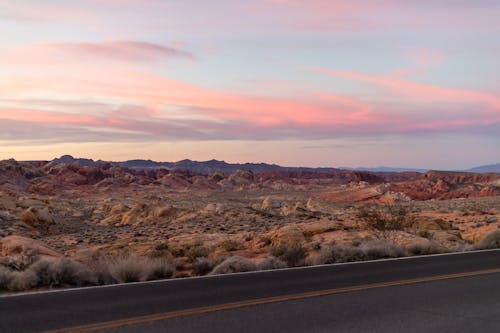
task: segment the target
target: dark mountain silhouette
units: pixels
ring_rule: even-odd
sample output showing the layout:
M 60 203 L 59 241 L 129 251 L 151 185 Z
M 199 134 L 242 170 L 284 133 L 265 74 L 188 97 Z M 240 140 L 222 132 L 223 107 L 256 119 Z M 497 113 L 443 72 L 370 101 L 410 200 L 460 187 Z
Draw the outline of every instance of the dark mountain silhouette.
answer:
M 425 173 L 429 169 L 411 168 L 398 168 L 382 166 L 378 167 L 367 167 L 351 168 L 345 167 L 335 168 L 319 167 L 321 168 L 301 167 L 286 167 L 275 164 L 261 163 L 230 163 L 213 159 L 208 161 L 195 161 L 188 159 L 175 162 L 161 162 L 149 160 L 137 159 L 118 162 L 87 159 L 88 158 L 75 158 L 70 155 L 65 155 L 55 159 L 51 162 L 59 163 L 74 164 L 80 166 L 89 166 L 101 164 L 109 164 L 134 169 L 142 170 L 162 168 L 173 170 L 185 170 L 202 174 L 211 174 L 217 172 L 222 172 L 232 174 L 238 170 L 245 170 L 257 173 L 276 171 L 297 172 L 327 172 L 343 170 L 368 172 L 379 173 L 401 173 L 410 172 Z M 483 173 L 500 173 L 500 164 L 493 164 L 472 168 L 464 171 L 468 172 Z
M 471 172 L 482 173 L 500 173 L 500 163 L 496 164 L 495 164 L 480 166 L 469 169 L 467 171 Z
M 204 174 L 211 174 L 217 172 L 223 172 L 231 174 L 239 170 L 247 170 L 255 173 L 259 173 L 267 171 L 298 171 L 325 172 L 339 170 L 335 168 L 320 168 L 298 167 L 285 167 L 274 164 L 260 163 L 230 163 L 213 159 L 208 161 L 194 161 L 187 159 L 175 162 L 158 162 L 150 160 L 146 160 L 138 159 L 119 162 L 107 161 L 100 160 L 96 161 L 84 158 L 75 158 L 69 155 L 65 155 L 55 159 L 51 162 L 57 163 L 74 164 L 80 166 L 88 166 L 102 164 L 108 164 L 134 169 L 140 169 L 145 170 L 150 169 L 163 168 L 171 170 L 186 170 L 197 173 Z

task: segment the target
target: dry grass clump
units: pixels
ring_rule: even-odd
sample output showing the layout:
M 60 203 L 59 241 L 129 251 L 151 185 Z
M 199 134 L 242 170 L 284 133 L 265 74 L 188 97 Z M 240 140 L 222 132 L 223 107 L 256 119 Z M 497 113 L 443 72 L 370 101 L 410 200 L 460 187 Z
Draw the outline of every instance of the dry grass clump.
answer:
M 316 259 L 316 264 L 328 264 L 350 262 L 388 258 L 402 257 L 407 255 L 407 252 L 402 248 L 394 244 L 381 241 L 370 241 L 361 244 L 359 247 L 351 246 L 343 246 L 335 245 L 322 249 Z
M 390 237 L 393 231 L 399 231 L 404 230 L 410 226 L 414 221 L 411 208 L 410 206 L 401 204 L 389 204 L 385 205 L 378 205 L 364 206 L 360 207 L 357 213 L 357 217 L 361 220 L 363 229 L 371 231 L 380 238 L 386 239 Z
M 31 270 L 24 271 L 11 271 L 11 279 L 9 283 L 6 287 L 7 290 L 14 291 L 22 291 L 37 287 L 37 277 L 35 273 Z
M 48 286 L 52 287 L 67 286 L 78 286 L 93 285 L 97 283 L 94 272 L 93 272 L 87 267 L 74 261 L 64 258 L 60 259 L 54 260 L 40 260 L 36 262 L 27 269 L 28 272 L 31 271 L 37 276 L 37 286 Z
M 475 248 L 479 250 L 500 248 L 500 230 L 494 230 L 489 233 L 483 238 L 480 241 L 475 247 Z
M 431 241 L 432 242 L 426 242 L 416 243 L 411 245 L 407 247 L 407 250 L 410 255 L 423 255 L 436 254 L 448 252 L 448 250 L 442 246 L 441 246 L 436 243 Z
M 332 264 L 336 263 L 349 262 L 360 261 L 364 260 L 364 256 L 362 251 L 359 247 L 349 246 L 344 246 L 334 245 L 327 247 L 323 248 L 320 252 L 314 263 L 317 264 Z
M 145 276 L 145 280 L 148 281 L 164 279 L 168 279 L 173 277 L 175 272 L 175 267 L 173 263 L 169 260 L 165 258 L 154 258 L 149 260 L 149 267 Z
M 266 258 L 257 265 L 257 269 L 260 270 L 269 270 L 286 268 L 288 267 L 286 263 L 286 262 L 283 261 L 273 256 L 271 256 Z
M 0 266 L 0 291 L 3 290 L 9 290 L 9 286 L 12 280 L 12 274 L 13 272 L 9 269 L 3 266 Z
M 171 254 L 175 257 L 187 257 L 190 262 L 194 262 L 198 258 L 205 258 L 209 256 L 210 250 L 199 243 L 193 244 L 183 244 L 179 246 L 169 247 Z
M 234 240 L 229 240 L 229 239 L 221 242 L 219 245 L 222 248 L 226 251 L 229 252 L 243 249 L 243 244 Z
M 226 257 L 221 257 L 216 259 L 212 259 L 206 258 L 202 257 L 204 258 L 197 258 L 192 265 L 193 273 L 194 275 L 199 276 L 206 275 L 211 272 L 214 268 L 226 259 Z
M 252 260 L 238 256 L 234 256 L 228 258 L 214 268 L 210 274 L 210 275 L 227 274 L 233 273 L 253 271 L 257 270 L 257 266 Z
M 394 258 L 407 256 L 408 252 L 403 248 L 395 244 L 382 241 L 378 240 L 370 241 L 361 244 L 360 248 L 363 252 L 366 260 L 373 260 L 387 258 Z
M 33 288 L 48 287 L 85 286 L 97 284 L 96 274 L 83 265 L 68 259 L 63 258 L 52 260 L 43 259 L 36 262 L 23 271 L 10 270 L 4 267 L 0 267 L 0 289 L 15 291 L 27 290 Z
M 108 262 L 109 272 L 113 278 L 117 280 L 120 283 L 125 283 L 147 281 L 160 279 L 171 278 L 175 271 L 175 267 L 172 262 L 164 258 L 159 258 L 141 257 L 125 255 L 113 258 Z
M 105 284 L 123 283 L 164 279 L 173 277 L 175 268 L 171 261 L 163 258 L 135 257 L 131 256 L 121 256 L 112 258 L 102 258 L 91 268 L 85 265 L 65 258 L 57 259 L 42 259 L 35 262 L 24 270 L 19 271 L 0 266 L 0 290 L 21 291 L 36 288 L 78 287 Z
M 277 246 L 272 247 L 270 251 L 271 255 L 278 258 L 287 264 L 288 267 L 296 267 L 305 265 L 305 260 L 308 254 L 307 250 L 300 244 L 292 244 L 282 243 Z
M 193 262 L 198 258 L 205 258 L 209 256 L 210 252 L 206 247 L 199 245 L 195 245 L 195 246 L 188 248 L 190 249 L 185 250 L 185 256 L 190 260 L 188 261 Z

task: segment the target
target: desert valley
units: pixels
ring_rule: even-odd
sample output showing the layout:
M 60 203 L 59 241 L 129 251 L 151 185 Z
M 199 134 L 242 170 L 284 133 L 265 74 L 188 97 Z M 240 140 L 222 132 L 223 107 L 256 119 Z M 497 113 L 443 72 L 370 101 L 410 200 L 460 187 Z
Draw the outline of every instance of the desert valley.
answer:
M 106 284 L 281 268 L 492 248 L 500 246 L 500 173 L 447 172 L 443 171 L 411 172 L 379 172 L 333 169 L 287 168 L 263 164 L 233 165 L 218 161 L 198 162 L 183 161 L 183 165 L 153 166 L 151 161 L 137 161 L 124 164 L 78 159 L 66 156 L 52 161 L 20 162 L 8 159 L 0 162 L 0 291 L 11 292 L 25 290 Z

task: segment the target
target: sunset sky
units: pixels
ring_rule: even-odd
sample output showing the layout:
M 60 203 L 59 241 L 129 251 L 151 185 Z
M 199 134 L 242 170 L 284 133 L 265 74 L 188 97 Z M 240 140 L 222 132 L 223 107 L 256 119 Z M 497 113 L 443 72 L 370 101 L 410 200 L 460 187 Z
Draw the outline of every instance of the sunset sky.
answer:
M 110 160 L 145 158 L 164 161 L 221 159 L 232 162 L 267 162 L 299 166 L 389 166 L 458 169 L 500 161 L 500 0 L 356 0 L 348 1 L 326 0 L 106 0 L 61 1 L 57 0 L 0 0 L 0 159 L 50 159 L 63 154 Z

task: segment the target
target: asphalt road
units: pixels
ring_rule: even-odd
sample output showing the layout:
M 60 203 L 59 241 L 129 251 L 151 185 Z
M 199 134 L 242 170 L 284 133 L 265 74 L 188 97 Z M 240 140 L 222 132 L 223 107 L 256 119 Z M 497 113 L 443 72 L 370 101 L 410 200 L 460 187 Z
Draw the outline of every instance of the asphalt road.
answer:
M 175 280 L 0 297 L 0 332 L 236 332 L 483 332 L 500 332 L 500 250 L 489 251 L 337 265 L 333 265 L 212 277 Z

